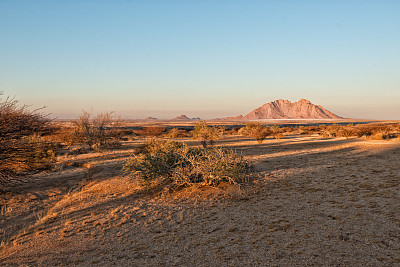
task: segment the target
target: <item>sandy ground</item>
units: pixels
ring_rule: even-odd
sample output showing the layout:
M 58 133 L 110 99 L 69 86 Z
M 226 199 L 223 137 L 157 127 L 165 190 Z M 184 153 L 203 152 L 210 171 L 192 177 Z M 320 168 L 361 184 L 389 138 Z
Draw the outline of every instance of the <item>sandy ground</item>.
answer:
M 375 141 L 359 138 L 346 140 L 342 138 L 322 139 L 316 136 L 293 136 L 279 141 L 270 139 L 261 144 L 249 139 L 232 136 L 218 142 L 218 144 L 235 149 L 252 161 L 260 171 L 260 178 L 254 182 L 253 189 L 239 191 L 231 187 L 188 191 L 166 196 L 152 195 L 136 185 L 120 171 L 125 159 L 134 150 L 130 144 L 123 149 L 101 154 L 90 154 L 60 157 L 60 164 L 65 163 L 65 168 L 56 172 L 39 173 L 15 182 L 17 186 L 7 193 L 1 194 L 0 237 L 11 242 L 3 243 L 0 252 L 0 266 L 57 266 L 68 265 L 91 266 L 300 266 L 308 265 L 327 266 L 400 266 L 400 140 Z

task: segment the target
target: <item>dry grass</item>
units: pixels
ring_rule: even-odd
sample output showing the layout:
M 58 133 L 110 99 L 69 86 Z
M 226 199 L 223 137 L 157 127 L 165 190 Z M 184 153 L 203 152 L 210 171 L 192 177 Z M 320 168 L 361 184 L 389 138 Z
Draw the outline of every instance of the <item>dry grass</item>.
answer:
M 94 181 L 87 184 L 67 194 L 49 210 L 49 211 L 39 222 L 39 224 L 46 222 L 49 218 L 53 218 L 63 214 L 63 211 L 69 210 L 68 212 L 85 208 L 89 205 L 93 206 L 106 201 L 109 196 L 118 197 L 129 195 L 141 189 L 142 187 L 134 182 L 128 177 L 116 177 L 98 182 Z

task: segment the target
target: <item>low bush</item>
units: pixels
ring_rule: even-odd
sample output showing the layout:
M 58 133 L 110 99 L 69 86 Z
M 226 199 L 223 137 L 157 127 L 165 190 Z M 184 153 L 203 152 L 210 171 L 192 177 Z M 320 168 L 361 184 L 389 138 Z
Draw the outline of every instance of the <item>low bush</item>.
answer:
M 270 135 L 274 132 L 269 128 L 266 127 L 262 124 L 258 122 L 248 122 L 250 123 L 246 123 L 246 126 L 240 129 L 239 133 L 242 135 L 250 137 L 255 139 L 259 142 L 257 143 L 262 143 L 265 138 Z
M 328 126 L 322 125 L 319 127 L 320 133 L 319 133 L 322 137 L 326 138 L 330 138 L 339 137 L 340 134 L 339 133 L 343 128 L 342 126 L 335 124 L 333 124 Z
M 374 133 L 368 137 L 369 139 L 376 140 L 380 140 L 389 139 L 387 135 L 385 133 L 381 132 L 378 132 Z
M 73 127 L 71 128 L 62 128 L 59 132 L 59 139 L 69 147 L 70 146 L 76 144 L 84 145 L 91 149 L 98 151 L 102 151 L 114 147 L 119 146 L 121 137 L 120 131 L 118 129 L 119 121 L 112 112 L 108 113 L 102 113 L 91 119 L 91 114 L 85 111 L 84 111 L 76 121 L 72 121 Z
M 226 130 L 224 131 L 224 135 L 236 135 L 240 132 L 238 131 L 242 128 L 240 126 L 238 127 L 237 125 L 236 127 L 232 127 L 230 130 Z
M 30 136 L 23 137 L 17 140 L 10 140 L 8 145 L 9 151 L 5 150 L 2 146 L 0 159 L 1 157 L 0 173 L 12 175 L 21 174 L 28 171 L 44 169 L 48 169 L 55 160 L 56 158 L 56 151 L 57 147 L 56 143 L 49 140 L 39 135 L 32 135 Z
M 174 189 L 196 185 L 201 186 L 215 186 L 222 182 L 228 182 L 232 184 L 236 184 L 248 181 L 253 168 L 243 157 L 232 151 L 221 148 L 213 148 L 207 149 L 196 147 L 189 147 L 183 143 L 170 141 L 152 140 L 146 143 L 144 153 L 139 154 L 128 159 L 124 167 L 124 171 L 133 175 L 134 178 L 146 184 L 152 183 L 157 181 L 166 187 Z
M 273 137 L 278 140 L 285 138 L 284 134 L 282 133 L 276 133 L 272 135 L 274 136 Z
M 297 130 L 295 129 L 297 128 L 291 127 L 282 127 L 281 129 L 283 133 L 291 133 Z
M 319 133 L 321 129 L 319 128 L 321 127 L 313 126 L 299 126 L 298 129 L 299 133 L 303 135 L 309 135 L 309 136 L 316 133 Z
M 48 167 L 55 157 L 56 145 L 55 143 L 45 139 L 43 135 L 48 134 L 52 129 L 49 125 L 50 121 L 45 115 L 39 112 L 39 110 L 29 111 L 27 105 L 21 105 L 15 100 L 11 98 L 2 99 L 2 92 L 0 92 L 0 180 L 7 181 L 7 177 L 29 171 Z
M 358 132 L 357 128 L 351 125 L 346 125 L 348 126 L 343 126 L 337 131 L 336 136 L 339 137 L 345 137 L 346 139 L 350 139 L 348 138 L 358 136 Z
M 215 141 L 216 140 L 220 139 L 223 134 L 225 128 L 221 127 L 212 127 L 208 125 L 205 121 L 201 121 L 196 123 L 193 131 L 191 131 L 193 138 L 197 140 L 200 140 L 203 147 L 204 148 L 208 147 L 207 146 L 207 140 L 211 146 L 212 145 L 213 145 Z
M 168 138 L 183 138 L 191 136 L 189 132 L 185 130 L 181 130 L 176 128 L 173 128 L 167 132 L 165 136 Z
M 277 125 L 275 125 L 271 127 L 270 128 L 272 132 L 271 134 L 275 139 L 279 140 L 284 138 L 285 137 L 283 133 L 284 133 L 284 130 Z

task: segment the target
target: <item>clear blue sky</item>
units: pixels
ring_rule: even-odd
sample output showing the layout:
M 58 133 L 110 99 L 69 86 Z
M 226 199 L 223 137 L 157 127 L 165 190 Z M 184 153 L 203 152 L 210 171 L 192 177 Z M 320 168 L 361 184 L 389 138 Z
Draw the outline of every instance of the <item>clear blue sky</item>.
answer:
M 142 118 L 146 117 L 171 118 L 181 114 L 204 119 L 245 114 L 263 104 L 280 98 L 295 101 L 304 98 L 344 117 L 376 119 L 400 119 L 400 1 L 301 0 L 247 1 L 176 0 L 98 1 L 81 0 L 59 1 L 39 1 L 0 0 L 0 90 L 34 107 L 47 106 L 47 111 L 60 118 L 75 118 L 83 109 L 95 112 L 114 111 L 126 118 Z

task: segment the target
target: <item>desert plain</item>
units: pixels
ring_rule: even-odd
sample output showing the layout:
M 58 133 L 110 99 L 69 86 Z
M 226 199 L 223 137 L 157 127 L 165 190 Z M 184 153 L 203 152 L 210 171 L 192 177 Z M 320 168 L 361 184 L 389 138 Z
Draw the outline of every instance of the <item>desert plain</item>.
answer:
M 215 187 L 188 188 L 166 193 L 154 192 L 136 183 L 121 169 L 126 160 L 147 139 L 139 137 L 125 140 L 120 147 L 103 152 L 77 153 L 66 153 L 57 157 L 57 162 L 53 169 L 29 174 L 13 179 L 12 185 L 1 193 L 0 237 L 2 242 L 0 250 L 0 265 L 5 266 L 255 266 L 400 266 L 400 139 L 374 140 L 364 137 L 323 137 L 317 134 L 300 134 L 292 131 L 279 140 L 268 136 L 261 144 L 254 139 L 237 134 L 225 135 L 214 145 L 236 150 L 255 166 L 258 175 L 248 185 L 236 186 L 223 183 Z M 192 146 L 200 146 L 200 142 L 187 137 L 174 139 Z

